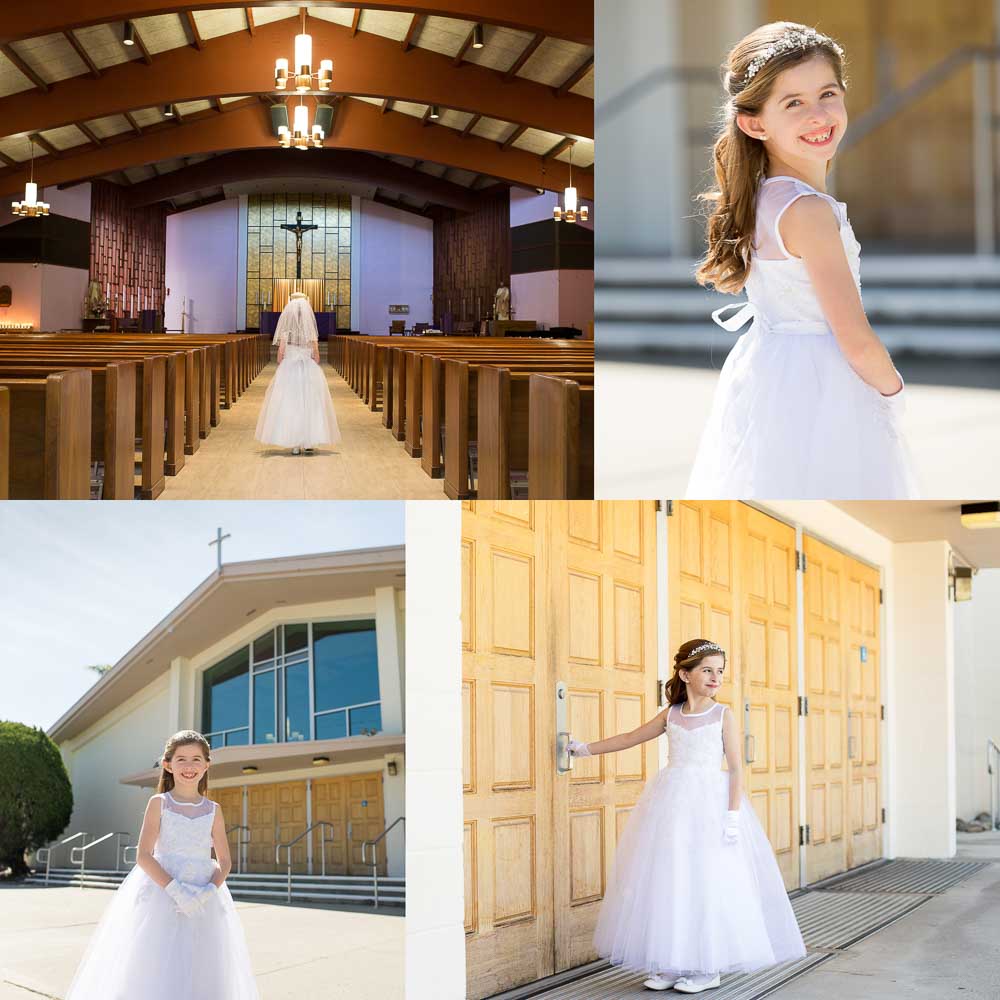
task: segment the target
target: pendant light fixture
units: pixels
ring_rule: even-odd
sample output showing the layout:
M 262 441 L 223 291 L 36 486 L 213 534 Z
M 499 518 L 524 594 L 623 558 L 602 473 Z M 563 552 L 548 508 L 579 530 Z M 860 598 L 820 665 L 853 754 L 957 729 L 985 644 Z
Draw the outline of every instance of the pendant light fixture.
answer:
M 294 148 L 304 150 L 311 146 L 315 148 L 322 148 L 325 135 L 323 128 L 318 124 L 314 123 L 310 130 L 308 110 L 300 96 L 300 102 L 293 110 L 292 125 L 291 129 L 283 124 L 278 130 L 278 141 L 280 146 L 284 148 Z
M 301 32 L 294 37 L 294 62 L 290 72 L 289 62 L 287 58 L 277 58 L 275 65 L 275 89 L 280 90 L 287 90 L 290 75 L 294 77 L 294 88 L 300 93 L 309 92 L 312 88 L 312 81 L 316 77 L 319 91 L 329 91 L 332 84 L 333 63 L 329 58 L 320 61 L 318 73 L 313 72 L 312 38 L 305 30 L 306 8 L 302 7 L 302 17 Z
M 569 156 L 570 186 L 564 189 L 563 205 L 558 204 L 553 208 L 554 221 L 564 221 L 568 223 L 574 223 L 578 220 L 586 222 L 589 217 L 588 207 L 584 205 L 578 206 L 577 190 L 572 184 L 572 155 L 573 145 L 569 146 Z
M 50 207 L 48 203 L 38 201 L 37 194 L 37 185 L 34 181 L 33 170 L 34 140 L 30 138 L 31 148 L 30 180 L 26 183 L 24 200 L 20 202 L 12 202 L 11 209 L 13 215 L 27 217 L 46 216 L 50 215 Z

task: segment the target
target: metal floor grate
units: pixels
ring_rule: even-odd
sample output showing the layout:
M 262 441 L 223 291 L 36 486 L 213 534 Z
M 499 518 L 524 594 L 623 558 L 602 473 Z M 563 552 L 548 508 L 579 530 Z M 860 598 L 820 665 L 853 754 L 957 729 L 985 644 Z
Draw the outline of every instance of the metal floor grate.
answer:
M 716 1000 L 760 1000 L 853 944 L 883 928 L 985 867 L 990 863 L 903 859 L 867 867 L 862 871 L 841 875 L 795 894 L 791 902 L 808 950 L 806 958 L 754 973 L 723 976 L 722 986 L 709 994 Z M 538 1000 L 647 1000 L 655 994 L 643 988 L 644 975 L 603 964 L 594 971 L 568 981 L 564 973 L 559 984 L 547 988 L 543 982 L 497 995 L 493 1000 L 526 1000 L 529 996 Z
M 897 859 L 877 867 L 853 874 L 848 873 L 823 885 L 823 891 L 841 892 L 937 894 L 943 892 L 979 871 L 989 863 L 945 860 Z

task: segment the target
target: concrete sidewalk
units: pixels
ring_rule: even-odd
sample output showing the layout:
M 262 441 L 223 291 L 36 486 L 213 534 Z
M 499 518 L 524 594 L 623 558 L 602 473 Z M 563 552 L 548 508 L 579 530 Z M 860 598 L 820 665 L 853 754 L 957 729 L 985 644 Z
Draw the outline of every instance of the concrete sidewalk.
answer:
M 284 906 L 236 901 L 245 932 L 261 1000 L 402 1000 L 404 989 L 404 919 L 401 915 L 362 909 L 332 909 L 307 906 Z M 114 895 L 109 890 L 24 886 L 14 884 L 0 887 L 0 1000 L 63 999 L 98 919 Z
M 595 454 L 595 495 L 607 499 L 683 497 L 719 373 L 705 368 L 599 360 L 596 373 Z M 985 456 L 1000 454 L 1000 390 L 910 382 L 904 422 L 923 496 L 941 499 L 971 499 L 991 497 L 1000 492 L 1000 470 L 995 462 L 984 461 Z

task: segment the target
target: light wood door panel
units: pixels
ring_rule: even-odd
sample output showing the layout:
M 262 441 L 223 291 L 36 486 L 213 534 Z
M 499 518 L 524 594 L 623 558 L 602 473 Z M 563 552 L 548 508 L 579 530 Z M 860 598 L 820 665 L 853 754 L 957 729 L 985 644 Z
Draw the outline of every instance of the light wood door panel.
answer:
M 307 791 L 305 781 L 283 782 L 275 785 L 277 840 L 278 844 L 286 844 L 303 834 L 307 828 Z M 290 848 L 293 873 L 300 874 L 308 873 L 308 853 L 307 840 L 304 838 Z M 287 871 L 287 851 L 282 849 L 278 871 Z
M 803 542 L 807 568 L 804 577 L 805 609 L 805 669 L 808 710 L 806 717 L 806 753 L 807 797 L 805 805 L 805 821 L 810 830 L 806 850 L 806 882 L 814 882 L 848 869 L 848 841 L 846 830 L 848 777 L 847 743 L 846 659 L 844 648 L 845 558 L 841 552 L 806 535 Z
M 349 874 L 371 874 L 371 864 L 363 864 L 362 849 L 365 840 L 373 840 L 381 834 L 385 826 L 382 787 L 382 774 L 379 772 L 346 776 L 343 780 L 347 789 L 346 797 L 349 823 L 348 832 L 350 867 Z M 386 874 L 386 844 L 384 840 L 373 849 L 377 852 L 379 873 Z
M 651 502 L 470 502 L 463 512 L 463 779 L 468 997 L 478 999 L 594 958 L 591 939 L 621 825 L 655 766 L 655 745 L 607 759 L 579 760 L 570 774 L 556 775 L 555 687 L 558 680 L 568 684 L 568 724 L 575 738 L 590 740 L 632 727 L 656 712 L 655 508 Z
M 248 789 L 248 824 L 252 830 L 249 851 L 248 871 L 273 874 L 277 870 L 275 860 L 277 813 L 277 785 L 251 785 Z
M 242 824 L 243 807 L 242 809 L 243 793 L 242 786 L 224 788 L 214 789 L 210 794 L 218 803 L 223 814 L 224 823 L 227 828 Z M 227 834 L 233 870 L 237 871 L 238 865 L 239 840 L 246 838 L 246 831 L 234 829 Z

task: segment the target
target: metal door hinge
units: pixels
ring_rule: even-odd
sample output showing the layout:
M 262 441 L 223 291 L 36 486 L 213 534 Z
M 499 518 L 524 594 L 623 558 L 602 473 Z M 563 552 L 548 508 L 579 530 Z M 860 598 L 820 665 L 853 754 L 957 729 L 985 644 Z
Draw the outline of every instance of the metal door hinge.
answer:
M 885 721 L 886 716 L 885 705 L 881 703 L 880 708 L 880 717 L 881 721 Z
M 879 604 L 882 605 L 884 600 L 883 589 L 879 587 Z
M 658 707 L 663 707 L 665 704 L 665 699 L 666 697 L 665 692 L 666 682 L 661 679 L 657 679 L 657 701 Z
M 886 823 L 886 808 L 882 806 L 881 813 L 881 819 L 882 823 Z
M 674 500 L 665 500 L 665 511 L 667 517 L 673 516 L 674 512 Z
M 799 825 L 799 845 L 803 846 L 811 842 L 811 833 L 809 825 Z
M 808 697 L 806 696 L 798 696 L 798 714 L 801 716 L 806 716 L 809 714 Z
M 796 570 L 805 573 L 807 569 L 807 560 L 804 551 L 796 550 Z

